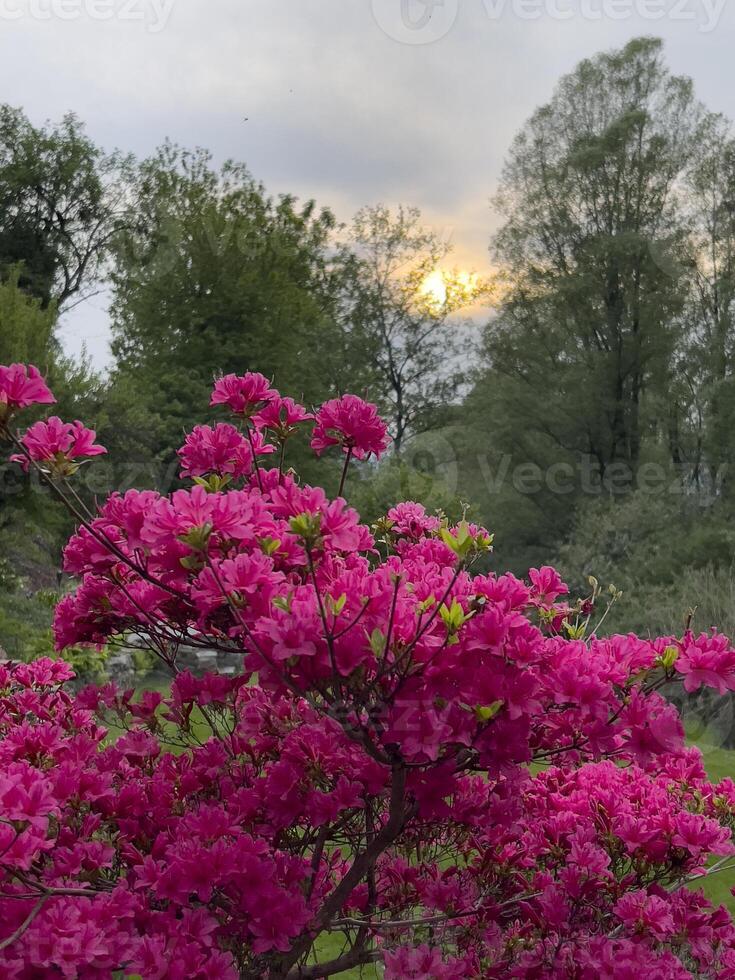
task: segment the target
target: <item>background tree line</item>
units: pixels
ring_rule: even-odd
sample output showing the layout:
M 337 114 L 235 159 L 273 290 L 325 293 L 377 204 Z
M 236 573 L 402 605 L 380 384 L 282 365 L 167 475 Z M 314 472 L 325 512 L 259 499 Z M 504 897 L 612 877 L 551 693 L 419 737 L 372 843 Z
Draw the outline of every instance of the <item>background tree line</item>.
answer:
M 105 490 L 124 484 L 123 470 L 135 463 L 137 484 L 170 485 L 183 430 L 200 418 L 214 374 L 256 369 L 312 404 L 349 389 L 369 396 L 389 419 L 396 450 L 382 467 L 367 467 L 355 501 L 372 520 L 400 494 L 458 513 L 468 503 L 470 516 L 498 531 L 497 564 L 523 572 L 530 564 L 556 560 L 579 588 L 589 573 L 613 580 L 631 596 L 608 621 L 645 630 L 677 629 L 690 606 L 699 605 L 698 624 L 731 623 L 735 431 L 735 141 L 730 123 L 698 103 L 690 80 L 670 74 L 657 39 L 643 38 L 580 63 L 522 128 L 509 151 L 495 206 L 504 220 L 490 247 L 497 275 L 491 284 L 451 269 L 450 245 L 426 227 L 415 208 L 366 207 L 344 228 L 328 209 L 287 196 L 272 197 L 241 163 L 216 166 L 208 153 L 165 144 L 146 161 L 100 149 L 73 115 L 39 128 L 10 106 L 0 108 L 0 362 L 30 359 L 46 370 L 65 400 L 59 412 L 93 420 L 110 452 Z M 69 528 L 43 495 L 27 491 L 6 472 L 0 487 L 0 643 L 18 653 L 45 641 L 44 589 L 56 588 L 59 546 Z M 54 333 L 60 315 L 101 287 L 111 291 L 114 366 L 105 377 L 64 356 Z M 483 328 L 476 312 L 491 299 L 494 313 Z
M 619 613 L 631 627 L 679 629 L 689 606 L 700 605 L 699 626 L 715 622 L 706 606 L 715 589 L 731 590 L 734 430 L 733 357 L 735 350 L 735 143 L 730 123 L 698 103 L 690 79 L 673 76 L 665 65 L 659 40 L 642 38 L 581 63 L 519 132 L 508 154 L 497 202 L 505 221 L 492 246 L 505 285 L 497 316 L 484 332 L 483 367 L 463 408 L 470 423 L 463 442 L 469 460 L 479 445 L 495 469 L 506 456 L 517 466 L 531 460 L 547 475 L 562 461 L 577 478 L 564 486 L 519 493 L 508 480 L 494 502 L 498 526 L 505 529 L 510 557 L 521 565 L 557 552 L 566 573 L 579 585 L 587 573 L 605 574 L 636 595 Z M 698 575 L 707 567 L 713 572 L 705 589 Z M 466 479 L 478 478 L 469 464 Z

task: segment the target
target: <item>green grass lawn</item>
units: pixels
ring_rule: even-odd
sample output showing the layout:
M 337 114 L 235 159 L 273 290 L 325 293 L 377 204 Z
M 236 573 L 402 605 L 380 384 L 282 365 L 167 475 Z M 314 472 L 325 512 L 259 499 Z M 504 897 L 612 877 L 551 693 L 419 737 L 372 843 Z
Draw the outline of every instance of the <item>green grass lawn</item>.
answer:
M 727 777 L 735 778 L 735 750 L 731 750 L 715 747 L 705 744 L 698 744 L 703 754 L 704 765 L 711 780 L 716 783 Z
M 321 938 L 317 944 L 317 951 L 313 961 L 324 962 L 337 958 L 342 954 L 344 947 L 344 938 L 339 934 L 330 934 Z M 335 975 L 345 980 L 378 980 L 382 975 L 382 969 L 371 964 L 363 967 L 351 969 Z

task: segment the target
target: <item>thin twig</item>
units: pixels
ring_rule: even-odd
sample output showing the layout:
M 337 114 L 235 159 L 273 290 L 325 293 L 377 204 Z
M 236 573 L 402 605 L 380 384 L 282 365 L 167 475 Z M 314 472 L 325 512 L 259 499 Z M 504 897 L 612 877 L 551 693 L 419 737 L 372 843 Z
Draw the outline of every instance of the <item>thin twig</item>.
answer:
M 16 930 L 8 937 L 0 943 L 0 950 L 4 950 L 18 940 L 27 930 L 44 907 L 46 903 L 52 896 L 49 894 L 43 894 L 26 918 Z
M 342 497 L 346 481 L 349 465 L 353 454 L 353 450 L 350 446 L 346 454 L 338 490 L 337 497 Z

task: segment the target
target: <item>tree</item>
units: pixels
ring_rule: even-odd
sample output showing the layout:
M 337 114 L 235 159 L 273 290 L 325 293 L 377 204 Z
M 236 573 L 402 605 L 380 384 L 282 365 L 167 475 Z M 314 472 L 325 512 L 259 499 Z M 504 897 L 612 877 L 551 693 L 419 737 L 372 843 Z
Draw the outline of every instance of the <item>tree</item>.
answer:
M 660 40 L 639 37 L 622 48 L 583 61 L 559 83 L 550 101 L 536 111 L 515 139 L 508 156 L 496 202 L 505 222 L 491 244 L 498 267 L 498 312 L 486 328 L 481 366 L 465 405 L 466 420 L 456 438 L 462 460 L 463 484 L 505 528 L 503 559 L 515 568 L 538 560 L 570 533 L 581 498 L 590 494 L 617 497 L 636 488 L 640 462 L 654 462 L 675 481 L 692 469 L 684 458 L 696 452 L 696 407 L 692 402 L 692 364 L 687 351 L 692 254 L 687 182 L 700 157 L 711 119 L 695 98 L 690 80 L 672 75 L 663 62 Z
M 0 276 L 21 264 L 20 285 L 46 307 L 53 302 L 61 309 L 93 289 L 104 268 L 113 238 L 127 220 L 126 173 L 130 162 L 118 154 L 107 155 L 88 138 L 83 126 L 73 114 L 67 114 L 57 126 L 34 127 L 21 110 L 4 105 L 0 107 Z
M 694 155 L 704 118 L 688 79 L 673 76 L 663 64 L 660 41 L 641 37 L 619 50 L 586 60 L 560 82 L 550 102 L 536 111 L 514 142 L 505 168 L 498 203 L 506 220 L 493 246 L 507 278 L 507 293 L 498 318 L 488 328 L 487 351 L 492 379 L 503 378 L 498 393 L 521 418 L 531 440 L 538 437 L 565 452 L 593 457 L 601 479 L 612 463 L 621 462 L 635 472 L 647 424 L 646 396 L 663 391 L 677 338 L 675 320 L 683 305 L 683 286 L 671 273 L 672 262 L 683 253 L 685 234 L 677 191 Z
M 700 149 L 687 177 L 686 189 L 690 232 L 690 262 L 683 272 L 689 285 L 685 319 L 685 339 L 678 362 L 679 377 L 685 379 L 687 387 L 680 403 L 681 424 L 678 431 L 695 433 L 688 454 L 684 440 L 680 440 L 680 449 L 698 483 L 708 474 L 707 490 L 718 489 L 718 479 L 731 459 L 734 446 L 732 434 L 735 417 L 735 140 L 730 122 L 719 116 L 711 116 L 703 133 Z M 725 482 L 731 486 L 731 476 Z
M 254 368 L 292 387 L 311 403 L 333 392 L 343 347 L 335 314 L 338 297 L 337 271 L 330 257 L 330 240 L 335 224 L 332 214 L 310 202 L 299 206 L 293 197 L 269 198 L 243 165 L 228 163 L 215 172 L 209 154 L 165 145 L 155 156 L 141 164 L 135 182 L 136 226 L 119 238 L 113 281 L 113 348 L 117 375 L 149 409 L 156 452 L 168 457 L 179 442 L 182 428 L 191 424 L 214 375 Z
M 393 213 L 384 206 L 362 208 L 355 217 L 345 255 L 348 272 L 344 313 L 348 334 L 368 368 L 369 393 L 379 402 L 389 422 L 397 453 L 408 436 L 433 428 L 457 396 L 467 375 L 464 356 L 467 346 L 455 316 L 482 297 L 488 287 L 475 276 L 439 268 L 452 250 L 448 242 L 421 224 L 421 213 L 415 208 L 400 207 Z

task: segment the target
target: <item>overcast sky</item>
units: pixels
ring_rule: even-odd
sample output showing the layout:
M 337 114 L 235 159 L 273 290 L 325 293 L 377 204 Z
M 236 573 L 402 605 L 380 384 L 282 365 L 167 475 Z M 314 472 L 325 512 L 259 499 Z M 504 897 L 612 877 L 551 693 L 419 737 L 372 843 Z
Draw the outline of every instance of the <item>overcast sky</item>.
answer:
M 403 202 L 420 206 L 428 222 L 452 237 L 457 263 L 481 271 L 488 269 L 487 244 L 495 222 L 489 203 L 511 138 L 534 108 L 547 99 L 557 79 L 584 57 L 644 33 L 663 36 L 672 70 L 693 76 L 699 97 L 712 109 L 735 117 L 735 0 L 401 0 L 0 0 L 0 100 L 23 107 L 36 123 L 74 109 L 99 143 L 145 155 L 167 136 L 182 144 L 208 146 L 219 161 L 230 156 L 244 161 L 272 192 L 289 191 L 331 206 L 344 221 L 362 204 Z M 98 366 L 109 360 L 106 301 L 98 297 L 66 317 L 61 328 L 67 349 L 78 351 L 84 342 Z

